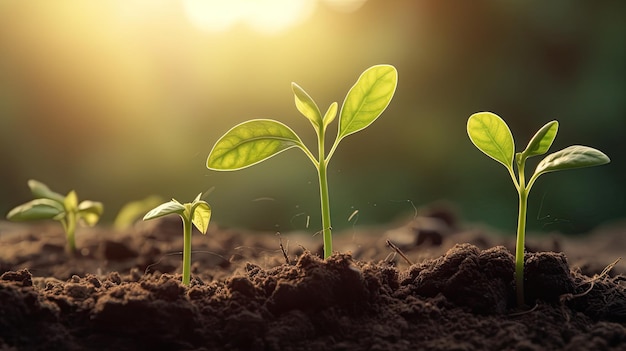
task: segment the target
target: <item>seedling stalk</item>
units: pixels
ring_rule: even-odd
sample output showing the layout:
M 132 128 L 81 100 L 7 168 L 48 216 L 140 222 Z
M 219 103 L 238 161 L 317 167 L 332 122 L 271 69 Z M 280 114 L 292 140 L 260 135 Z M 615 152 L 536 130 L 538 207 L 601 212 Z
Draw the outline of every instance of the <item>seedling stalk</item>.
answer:
M 35 180 L 29 180 L 28 185 L 35 199 L 14 208 L 7 215 L 7 219 L 15 221 L 25 221 L 45 219 L 50 219 L 60 221 L 66 234 L 67 250 L 70 254 L 75 254 L 76 250 L 75 235 L 76 228 L 79 222 L 83 223 L 89 226 L 94 226 L 98 221 L 103 212 L 103 205 L 99 202 L 86 200 L 79 203 L 76 192 L 72 190 L 65 196 L 50 190 L 46 185 Z
M 540 162 L 527 183 L 525 177 L 525 166 L 527 158 L 545 154 L 553 143 L 558 130 L 558 121 L 552 121 L 543 126 L 532 138 L 524 151 L 516 153 L 513 137 L 507 124 L 498 116 L 489 112 L 480 112 L 470 116 L 467 126 L 467 131 L 471 141 L 481 151 L 506 167 L 518 192 L 519 205 L 515 263 L 515 275 L 517 303 L 520 307 L 524 305 L 524 252 L 527 212 L 527 203 L 530 190 L 538 177 L 545 173 L 562 170 L 602 165 L 611 162 L 607 155 L 596 149 L 586 146 L 574 145 L 548 155 Z M 514 169 L 517 168 L 517 177 Z
M 303 151 L 316 168 L 318 174 L 324 248 L 324 257 L 328 258 L 332 253 L 331 217 L 327 175 L 328 164 L 340 141 L 345 137 L 366 128 L 378 118 L 386 108 L 394 95 L 397 83 L 397 71 L 392 65 L 376 65 L 363 72 L 346 96 L 339 115 L 338 131 L 333 146 L 326 155 L 324 144 L 327 128 L 337 115 L 338 104 L 334 101 L 323 116 L 314 100 L 298 84 L 292 83 L 296 107 L 311 123 L 317 134 L 318 150 L 318 157 L 316 158 L 292 129 L 280 122 L 268 119 L 257 119 L 244 122 L 232 128 L 217 141 L 208 156 L 207 165 L 209 169 L 220 171 L 233 171 L 249 167 L 276 155 L 288 149 L 296 147 Z
M 211 214 L 211 208 L 209 204 L 201 199 L 202 192 L 190 203 L 182 204 L 175 199 L 157 206 L 146 214 L 143 219 L 148 220 L 172 214 L 177 214 L 181 217 L 183 224 L 183 233 L 184 237 L 183 248 L 183 254 L 182 283 L 187 286 L 190 286 L 191 254 L 191 248 L 192 226 L 195 226 L 202 234 L 206 234 L 210 220 Z

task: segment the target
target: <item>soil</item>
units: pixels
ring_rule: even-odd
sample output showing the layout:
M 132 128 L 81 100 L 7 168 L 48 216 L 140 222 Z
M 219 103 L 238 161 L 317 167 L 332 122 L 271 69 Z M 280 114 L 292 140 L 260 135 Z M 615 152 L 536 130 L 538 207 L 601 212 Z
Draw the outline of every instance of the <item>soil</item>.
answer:
M 518 308 L 515 303 L 513 250 L 514 236 L 497 236 L 481 226 L 461 226 L 450 211 L 435 209 L 400 224 L 373 228 L 358 228 L 334 235 L 335 249 L 341 251 L 326 260 L 321 260 L 321 236 L 308 233 L 255 233 L 212 225 L 207 235 L 193 234 L 192 281 L 189 288 L 181 284 L 182 223 L 175 215 L 156 221 L 138 223 L 128 230 L 118 231 L 104 227 L 78 229 L 77 238 L 78 254 L 65 253 L 64 235 L 58 223 L 18 224 L 0 221 L 0 349 L 10 350 L 626 350 L 626 290 L 623 261 L 611 266 L 624 250 L 623 223 L 600 228 L 583 239 L 573 239 L 550 233 L 527 239 L 525 278 L 527 307 Z M 389 239 L 413 264 L 407 262 L 386 244 Z

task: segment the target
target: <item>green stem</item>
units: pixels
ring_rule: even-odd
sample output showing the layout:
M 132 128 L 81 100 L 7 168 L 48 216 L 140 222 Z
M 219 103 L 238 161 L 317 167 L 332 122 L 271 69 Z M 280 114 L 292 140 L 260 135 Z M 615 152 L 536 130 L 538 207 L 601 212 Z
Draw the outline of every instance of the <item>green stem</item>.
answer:
M 191 219 L 183 218 L 184 239 L 183 258 L 183 265 L 182 269 L 183 273 L 182 282 L 184 285 L 189 286 L 190 282 L 191 255 L 191 245 L 192 223 Z
M 524 306 L 524 262 L 525 240 L 526 215 L 527 211 L 527 200 L 529 191 L 526 187 L 525 174 L 525 157 L 516 157 L 517 161 L 518 177 L 518 184 L 519 203 L 518 222 L 516 246 L 515 265 L 515 273 L 516 289 L 517 303 L 519 307 Z
M 330 210 L 328 188 L 327 180 L 326 163 L 324 160 L 321 160 L 319 167 L 319 181 L 320 191 L 321 205 L 322 223 L 323 231 L 324 253 L 324 259 L 328 258 L 332 253 L 332 244 L 331 223 Z
M 329 198 L 327 176 L 327 169 L 328 161 L 325 155 L 325 147 L 324 143 L 325 135 L 325 128 L 322 128 L 318 133 L 318 166 L 317 164 L 320 192 L 320 199 L 322 222 L 322 226 L 324 249 L 324 260 L 332 255 L 332 243 L 331 222 Z
M 522 188 L 519 192 L 519 205 L 518 224 L 516 248 L 515 263 L 515 277 L 516 285 L 517 303 L 520 307 L 524 305 L 524 264 L 525 230 L 526 223 L 527 201 L 528 194 L 527 190 Z
M 72 212 L 67 212 L 66 217 L 64 221 L 62 221 L 66 234 L 67 248 L 69 253 L 74 254 L 76 251 L 75 235 L 76 225 L 77 220 L 76 215 Z

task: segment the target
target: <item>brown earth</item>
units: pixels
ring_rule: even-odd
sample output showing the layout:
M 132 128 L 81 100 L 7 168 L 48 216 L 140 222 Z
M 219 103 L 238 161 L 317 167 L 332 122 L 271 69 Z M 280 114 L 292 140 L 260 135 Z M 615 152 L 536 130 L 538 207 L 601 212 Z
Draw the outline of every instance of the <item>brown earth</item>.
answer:
M 567 239 L 554 233 L 528 238 L 526 262 L 526 307 L 516 308 L 513 276 L 513 237 L 488 234 L 484 228 L 458 225 L 450 212 L 435 210 L 390 228 L 358 228 L 335 235 L 335 249 L 341 251 L 325 261 L 319 258 L 322 238 L 308 233 L 251 233 L 211 225 L 208 235 L 193 234 L 192 282 L 189 288 L 181 284 L 182 225 L 177 217 L 137 224 L 134 228 L 119 232 L 108 228 L 80 229 L 76 236 L 80 253 L 72 257 L 64 251 L 64 236 L 58 223 L 22 224 L 0 222 L 0 350 L 460 350 L 626 350 L 626 290 L 623 261 L 603 272 L 624 250 L 624 223 L 600 228 L 583 239 Z M 390 239 L 415 264 L 410 265 L 385 243 Z

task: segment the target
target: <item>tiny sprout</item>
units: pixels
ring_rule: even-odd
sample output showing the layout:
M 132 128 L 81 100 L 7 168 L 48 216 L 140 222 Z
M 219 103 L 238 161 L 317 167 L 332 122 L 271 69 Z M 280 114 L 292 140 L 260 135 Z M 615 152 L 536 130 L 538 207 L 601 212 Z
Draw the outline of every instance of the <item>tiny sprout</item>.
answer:
M 81 222 L 89 226 L 94 226 L 98 221 L 103 212 L 103 203 L 86 200 L 79 203 L 76 192 L 72 190 L 65 196 L 50 190 L 46 185 L 35 180 L 29 180 L 28 185 L 35 199 L 14 208 L 6 215 L 7 219 L 14 221 L 25 221 L 47 219 L 51 219 L 59 221 L 62 225 L 66 234 L 67 246 L 68 251 L 73 254 L 76 250 L 75 237 L 76 223 Z
M 267 119 L 255 119 L 244 122 L 227 131 L 215 144 L 209 154 L 207 161 L 207 167 L 212 170 L 223 171 L 232 171 L 246 168 L 261 162 L 291 148 L 297 147 L 304 152 L 318 172 L 324 246 L 324 259 L 332 254 L 331 222 L 327 176 L 327 166 L 340 141 L 347 136 L 363 130 L 375 121 L 387 107 L 394 95 L 397 84 L 397 71 L 392 65 L 376 65 L 363 72 L 346 96 L 339 115 L 338 128 L 334 143 L 327 154 L 325 150 L 325 137 L 327 128 L 334 120 L 337 115 L 338 105 L 336 101 L 332 103 L 324 115 L 313 100 L 298 84 L 291 83 L 297 110 L 309 120 L 317 135 L 318 153 L 317 157 L 306 147 L 298 135 L 288 126 L 275 120 Z
M 512 134 L 507 124 L 498 115 L 488 112 L 480 112 L 470 116 L 467 125 L 467 132 L 473 144 L 481 151 L 506 167 L 518 192 L 519 198 L 519 208 L 515 263 L 515 273 L 517 297 L 517 302 L 520 307 L 524 304 L 524 248 L 527 206 L 527 199 L 531 188 L 539 176 L 545 173 L 556 171 L 601 165 L 609 163 L 611 159 L 599 150 L 587 146 L 573 145 L 549 155 L 539 162 L 534 172 L 527 183 L 525 177 L 525 164 L 527 158 L 545 154 L 553 143 L 558 130 L 558 121 L 551 121 L 546 124 L 532 137 L 525 150 L 515 153 L 515 147 Z M 517 170 L 517 176 L 515 175 L 514 166 Z
M 143 218 L 143 220 L 148 220 L 172 214 L 177 214 L 182 218 L 183 224 L 184 243 L 183 254 L 183 273 L 182 283 L 188 287 L 190 283 L 191 253 L 191 245 L 192 223 L 203 235 L 207 232 L 211 216 L 211 206 L 205 201 L 201 200 L 202 192 L 190 203 L 182 204 L 174 199 L 168 202 L 162 204 L 149 211 Z

